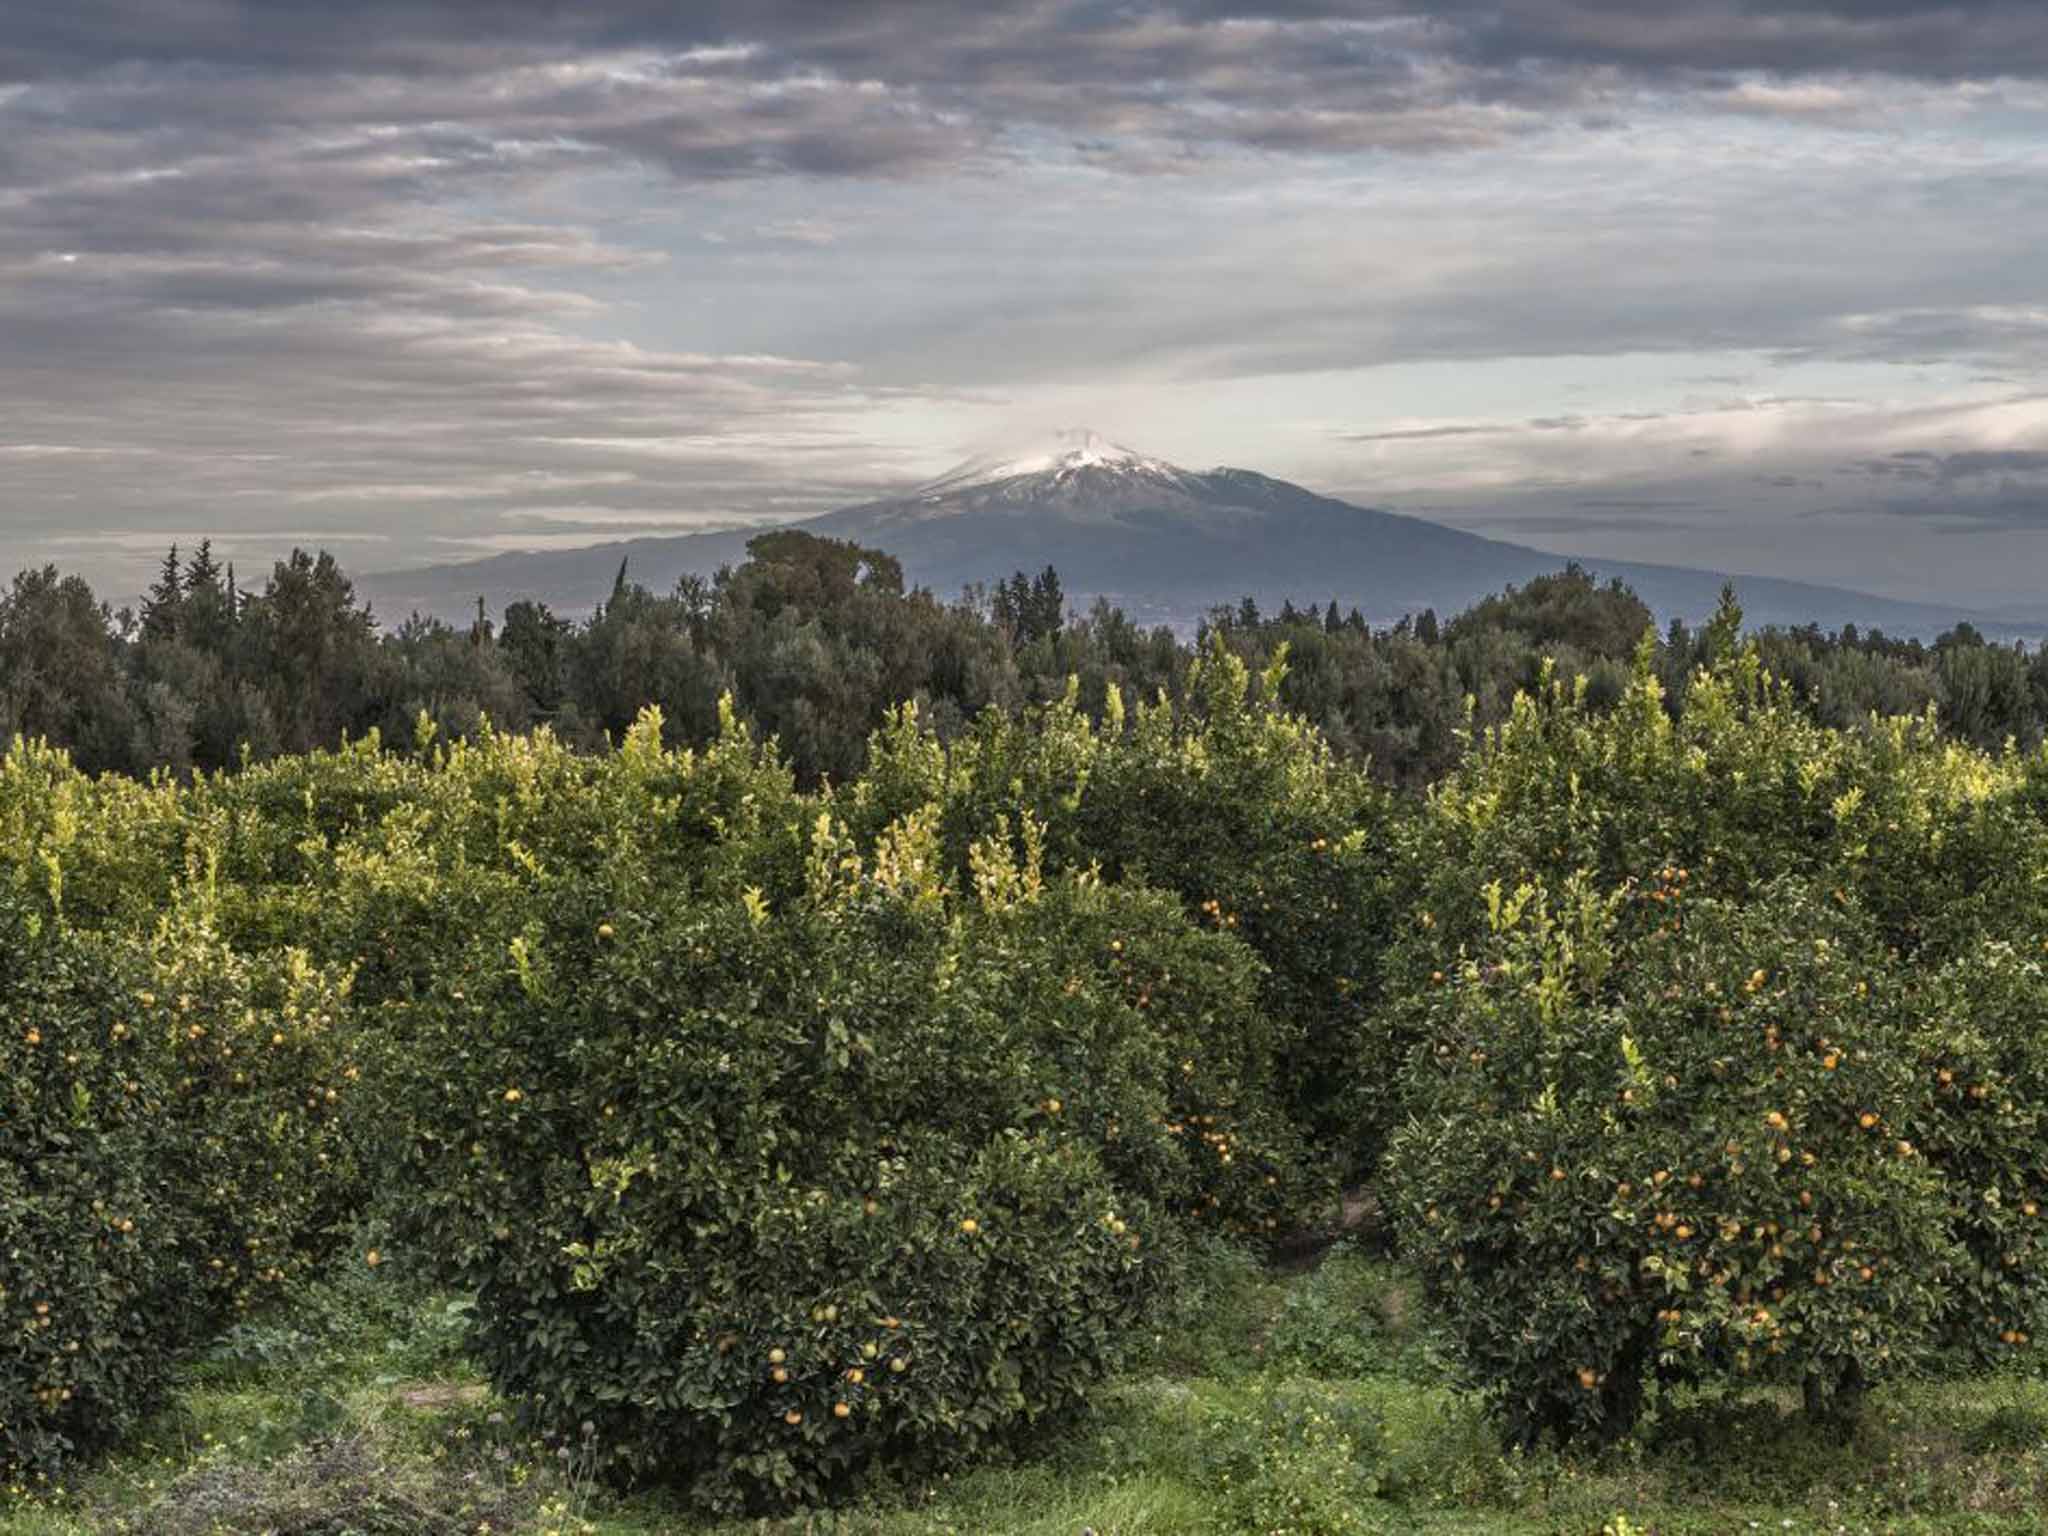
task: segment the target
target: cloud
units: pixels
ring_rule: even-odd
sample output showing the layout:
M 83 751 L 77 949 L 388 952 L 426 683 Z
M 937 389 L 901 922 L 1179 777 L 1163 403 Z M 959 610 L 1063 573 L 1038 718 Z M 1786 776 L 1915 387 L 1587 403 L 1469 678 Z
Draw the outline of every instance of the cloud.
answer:
M 1440 511 L 1436 514 L 1439 520 L 1475 531 L 1482 531 L 1511 539 L 1526 539 L 1548 535 L 1568 535 L 1625 533 L 1638 535 L 1657 531 L 1652 521 L 1639 516 L 1597 513 L 1504 511 L 1497 509 L 1461 514 Z
M 1613 0 L 1052 0 L 979 8 L 947 0 L 494 0 L 68 0 L 11 14 L 0 32 L 0 438 L 8 552 L 101 548 L 202 527 L 253 539 L 329 521 L 390 536 L 395 562 L 444 543 L 802 515 L 915 478 L 946 453 L 936 423 L 968 428 L 1079 379 L 1101 399 L 1148 387 L 1216 399 L 1359 370 L 1748 352 L 1738 382 L 1788 369 L 1966 367 L 2028 391 L 2048 368 L 2037 254 L 2048 220 L 2042 157 L 2027 135 L 1875 133 L 1881 113 L 1974 128 L 2039 111 L 2048 81 L 2048 20 L 2031 0 L 1724 0 L 1658 7 Z M 1752 476 L 1793 414 L 1750 383 L 1762 405 L 1625 410 L 1537 393 L 1496 411 L 1459 399 L 1304 412 L 1329 450 L 1493 488 L 1647 476 L 1704 454 Z M 1835 430 L 1821 409 L 1799 419 L 1841 464 L 1902 446 Z M 1934 476 L 1947 493 L 2031 474 L 2013 464 Z M 1938 445 L 1945 455 L 2026 451 L 2025 434 Z
M 1846 465 L 1848 472 L 1912 489 L 1880 496 L 1866 503 L 1869 511 L 1948 532 L 2048 531 L 2048 446 L 2041 448 L 1968 449 L 1944 453 L 1925 450 L 1901 450 Z M 2048 445 L 2048 411 L 2044 412 L 2041 440 Z
M 2002 478 L 2034 478 L 2048 480 L 2048 450 L 2011 450 L 1951 453 L 1940 461 L 1940 478 L 1946 482 L 1973 481 L 1994 476 Z
M 1369 431 L 1346 431 L 1333 434 L 1340 442 L 1365 443 L 1438 440 L 1446 438 L 1493 435 L 1512 430 L 1508 427 L 1478 424 L 1447 424 L 1433 426 Z

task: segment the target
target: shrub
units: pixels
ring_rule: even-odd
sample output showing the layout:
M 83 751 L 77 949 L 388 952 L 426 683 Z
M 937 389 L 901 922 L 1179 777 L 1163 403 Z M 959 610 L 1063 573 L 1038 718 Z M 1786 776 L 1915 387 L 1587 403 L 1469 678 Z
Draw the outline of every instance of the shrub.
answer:
M 1956 1364 L 1985 1365 L 2008 1361 L 2048 1335 L 2048 971 L 2037 956 L 2011 945 L 1991 942 L 1930 976 L 1917 994 L 1919 1091 L 1931 1101 L 1917 1138 L 1947 1182 L 1955 1234 L 1962 1249 L 1949 1279 L 1946 1337 Z
M 1579 881 L 1560 891 L 1489 892 L 1486 945 L 1414 1002 L 1413 1120 L 1395 1140 L 1389 1166 L 1405 1246 L 1442 1314 L 1464 1375 L 1492 1398 L 1513 1441 L 1625 1434 L 1650 1383 L 1717 1379 L 1800 1382 L 1811 1404 L 1852 1407 L 1862 1384 L 1909 1368 L 1930 1351 L 1944 1300 L 1940 1277 L 1953 1256 L 1943 1182 L 1914 1139 L 1930 1104 L 1896 978 L 1859 918 L 1793 882 L 1768 887 L 1750 904 L 1687 900 L 1674 882 L 1602 895 Z
M 947 858 L 964 873 L 969 848 L 1023 815 L 1044 827 L 1044 863 L 1059 873 L 1098 870 L 1105 878 L 1173 891 L 1194 923 L 1239 937 L 1265 962 L 1260 1005 L 1279 1031 L 1271 1045 L 1291 1117 L 1322 1140 L 1349 1135 L 1339 1094 L 1355 1061 L 1390 924 L 1387 832 L 1396 804 L 1358 765 L 1339 763 L 1314 727 L 1278 708 L 1285 653 L 1257 680 L 1218 640 L 1190 668 L 1185 706 L 1141 702 L 1130 717 L 1114 687 L 1099 729 L 1080 711 L 1077 689 L 1019 722 L 991 710 L 960 740 L 942 746 L 911 710 L 898 711 L 870 743 L 868 772 L 839 797 L 842 811 L 857 830 L 871 836 L 889 821 L 929 803 L 939 806 Z
M 1118 1355 L 1174 1268 L 1178 1210 L 1242 1227 L 1273 1218 L 1302 1183 L 1253 1065 L 1263 1060 L 1251 959 L 1234 941 L 1188 930 L 1172 902 L 1087 881 L 1052 881 L 998 844 L 976 850 L 974 899 L 949 895 L 930 817 L 902 822 L 865 854 L 828 821 L 815 830 L 803 895 L 775 905 L 757 888 L 725 897 L 681 891 L 653 865 L 628 858 L 546 882 L 529 927 L 508 945 L 481 939 L 409 1011 L 406 1052 L 388 1065 L 417 1187 L 402 1218 L 409 1237 L 477 1296 L 482 1363 L 534 1428 L 577 1438 L 584 1424 L 612 1474 L 680 1479 L 703 1504 L 724 1509 L 832 1497 L 870 1465 L 943 1465 L 1059 1420 Z
M 1929 719 L 1871 722 L 1855 733 L 1816 726 L 1786 688 L 1767 677 L 1754 650 L 1732 655 L 1694 676 L 1678 718 L 1671 718 L 1645 650 L 1626 694 L 1610 713 L 1591 709 L 1583 686 L 1554 681 L 1523 697 L 1432 796 L 1422 814 L 1400 826 L 1399 883 L 1415 894 L 1383 967 L 1383 996 L 1411 998 L 1487 944 L 1484 891 L 1532 882 L 1555 890 L 1581 872 L 1603 890 L 1638 881 L 1647 901 L 1661 882 L 1690 897 L 1745 902 L 1772 881 L 1792 877 L 1867 913 L 1881 941 L 1914 962 L 1935 966 L 1991 937 L 2034 943 L 2048 930 L 2048 891 L 2037 872 L 2048 860 L 2048 824 L 2029 812 L 2023 764 L 1948 742 Z M 1356 1071 L 1355 1112 L 1370 1130 L 1398 1123 L 1404 1113 L 1389 1063 L 1414 1045 L 1400 1006 L 1375 1014 Z
M 1938 958 L 1972 945 L 1978 936 L 2037 936 L 2048 923 L 2048 901 L 2033 874 L 2048 851 L 2040 821 L 2028 813 L 2022 764 L 1947 741 L 1930 719 L 1873 722 L 1857 733 L 1813 725 L 1787 689 L 1764 673 L 1754 651 L 1731 657 L 1694 677 L 1677 720 L 1670 717 L 1645 651 L 1625 697 L 1611 713 L 1590 710 L 1583 686 L 1554 681 L 1524 697 L 1439 790 L 1404 853 L 1419 899 L 1395 968 L 1400 990 L 1410 990 L 1479 930 L 1480 892 L 1495 880 L 1510 890 L 1526 879 L 1554 886 L 1581 870 L 1608 888 L 1666 866 L 1687 869 L 1691 894 L 1740 900 L 1765 883 L 1792 875 L 1858 899 L 1889 946 Z
M 316 1259 L 352 1183 L 350 1155 L 337 1121 L 352 1071 L 340 1052 L 338 990 L 299 955 L 259 968 L 225 951 L 200 912 L 174 912 L 149 940 L 69 930 L 38 895 L 0 883 L 0 1316 L 12 1344 L 0 1357 L 0 1465 L 46 1473 L 66 1457 L 118 1438 L 155 1404 L 179 1355 L 297 1277 Z

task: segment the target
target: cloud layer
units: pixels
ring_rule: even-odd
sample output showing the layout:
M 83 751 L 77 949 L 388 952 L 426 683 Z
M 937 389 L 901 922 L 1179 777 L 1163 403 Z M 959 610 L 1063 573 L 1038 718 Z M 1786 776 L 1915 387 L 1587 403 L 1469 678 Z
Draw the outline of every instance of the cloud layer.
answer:
M 159 544 L 204 533 L 250 562 L 318 538 L 367 568 L 554 541 L 801 516 L 921 475 L 1002 426 L 1087 407 L 1139 445 L 1206 463 L 1219 456 L 1562 546 L 1707 562 L 1739 521 L 1752 559 L 1807 575 L 1998 594 L 2014 550 L 1893 567 L 1837 549 L 1844 518 L 1946 542 L 1961 527 L 2021 540 L 2041 532 L 2048 316 L 2037 256 L 2048 227 L 2048 18 L 2032 0 L 1529 0 L 951 4 L 932 0 L 493 1 L 78 0 L 16 9 L 0 41 L 0 565 L 57 558 L 125 595 Z M 1750 381 L 1743 412 L 1704 407 L 1687 379 L 1717 369 Z

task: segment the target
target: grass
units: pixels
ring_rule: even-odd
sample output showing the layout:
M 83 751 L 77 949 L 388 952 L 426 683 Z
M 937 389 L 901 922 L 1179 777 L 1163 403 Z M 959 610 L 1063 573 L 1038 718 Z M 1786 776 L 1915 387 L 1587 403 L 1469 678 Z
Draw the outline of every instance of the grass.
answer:
M 555 1450 L 521 1438 L 461 1357 L 463 1306 L 392 1271 L 354 1267 L 307 1291 L 289 1315 L 246 1326 L 188 1369 L 180 1397 L 139 1442 L 66 1486 L 0 1494 L 0 1536 L 475 1536 L 842 1536 L 1228 1536 L 1232 1533 L 1460 1532 L 1484 1536 L 1704 1536 L 1708 1533 L 1993 1533 L 2038 1531 L 2048 1488 L 2048 1383 L 2028 1377 L 1894 1386 L 1874 1393 L 1853 1437 L 1808 1424 L 1787 1398 L 1707 1395 L 1665 1407 L 1632 1441 L 1596 1459 L 1504 1456 L 1477 1403 L 1450 1388 L 1442 1355 L 1402 1273 L 1388 1261 L 1342 1248 L 1310 1274 L 1269 1276 L 1244 1256 L 1218 1250 L 1198 1265 L 1183 1313 L 1146 1343 L 1134 1368 L 1107 1388 L 1087 1424 L 1028 1459 L 910 1484 L 877 1485 L 851 1510 L 764 1522 L 706 1525 L 657 1492 L 621 1499 L 589 1485 L 573 1447 Z

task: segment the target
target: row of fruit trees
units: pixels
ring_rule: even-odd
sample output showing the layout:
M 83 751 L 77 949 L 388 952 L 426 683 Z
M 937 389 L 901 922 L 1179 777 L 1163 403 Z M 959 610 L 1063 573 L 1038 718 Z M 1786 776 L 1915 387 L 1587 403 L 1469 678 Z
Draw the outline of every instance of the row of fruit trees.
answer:
M 803 794 L 773 751 L 732 718 L 704 751 L 667 751 L 651 714 L 608 755 L 575 755 L 543 732 L 393 754 L 374 741 L 189 782 L 84 778 L 54 751 L 17 742 L 0 771 L 0 1460 L 31 1477 L 122 1439 L 162 1400 L 179 1357 L 296 1284 L 363 1231 L 476 1300 L 474 1351 L 497 1389 L 534 1429 L 577 1437 L 619 1478 L 677 1482 L 712 1510 L 828 1500 L 869 1471 L 970 1461 L 1073 1414 L 1168 1297 L 1195 1242 L 1265 1244 L 1325 1221 L 1340 1183 L 1373 1182 L 1472 1387 L 1488 1397 L 1509 1440 L 1613 1439 L 1674 1384 L 1796 1383 L 1815 1411 L 1844 1412 L 1887 1376 L 1994 1367 L 2041 1335 L 2048 1143 L 2048 757 L 1980 754 L 1918 719 L 1823 730 L 1746 653 L 1732 649 L 1670 709 L 1646 663 L 1611 708 L 1549 679 L 1424 798 L 1391 796 L 1273 704 L 1279 686 L 1214 649 L 1179 707 L 1116 701 L 1098 723 L 1068 700 L 941 741 L 907 704 L 877 731 L 860 778 Z

